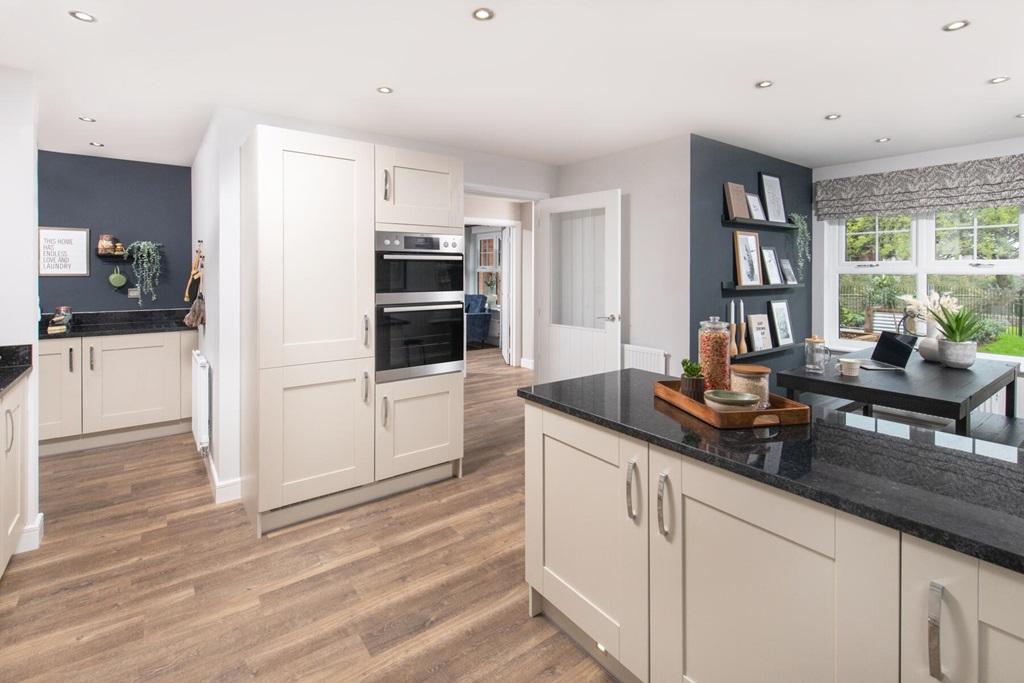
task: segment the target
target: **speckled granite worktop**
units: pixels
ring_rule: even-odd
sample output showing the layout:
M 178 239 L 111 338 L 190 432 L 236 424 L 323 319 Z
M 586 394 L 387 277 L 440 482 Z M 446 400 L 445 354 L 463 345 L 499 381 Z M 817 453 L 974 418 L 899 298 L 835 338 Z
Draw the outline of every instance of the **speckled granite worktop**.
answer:
M 150 310 L 145 309 L 137 311 L 96 312 L 74 313 L 71 328 L 66 334 L 49 335 L 45 332 L 52 315 L 44 315 L 39 328 L 39 339 L 135 334 L 159 332 L 178 331 L 190 329 L 182 323 L 188 309 L 162 309 Z
M 0 346 L 0 397 L 11 386 L 31 370 L 32 358 L 32 346 L 27 345 Z
M 522 398 L 843 511 L 1018 572 L 1024 572 L 1024 451 L 1016 444 L 1001 444 L 834 410 L 814 409 L 811 426 L 719 431 L 653 396 L 653 383 L 664 376 L 632 369 L 518 389 Z

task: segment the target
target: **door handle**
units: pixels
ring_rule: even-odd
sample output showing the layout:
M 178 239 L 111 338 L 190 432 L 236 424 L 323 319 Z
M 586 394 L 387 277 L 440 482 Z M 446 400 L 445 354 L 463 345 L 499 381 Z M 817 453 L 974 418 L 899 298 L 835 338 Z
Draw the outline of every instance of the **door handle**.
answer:
M 928 618 L 928 643 L 929 673 L 931 677 L 939 680 L 943 679 L 941 663 L 941 609 L 945 590 L 943 585 L 933 581 L 929 585 Z
M 366 314 L 364 314 L 363 319 L 363 324 L 364 340 L 363 342 L 364 346 L 368 346 L 369 340 L 369 316 Z
M 390 173 L 388 169 L 384 169 L 384 176 L 383 201 L 390 201 Z
M 74 351 L 73 347 L 69 347 L 68 364 L 68 369 L 69 373 L 74 373 L 74 362 L 73 351 Z
M 464 304 L 456 303 L 448 304 L 425 306 L 409 306 L 387 307 L 382 308 L 382 313 L 420 312 L 427 311 L 434 311 L 464 309 Z
M 368 372 L 364 371 L 363 374 L 363 399 L 364 403 L 368 401 L 369 393 Z
M 627 466 L 626 493 L 626 498 L 627 516 L 632 520 L 636 520 L 639 514 L 638 510 L 634 508 L 633 501 L 633 479 L 638 473 L 638 466 L 636 458 L 631 458 Z
M 665 523 L 664 508 L 664 497 L 669 475 L 667 471 L 663 471 L 659 475 L 657 499 L 658 530 L 662 535 L 667 537 L 670 531 Z
M 620 319 L 613 313 L 606 316 L 597 316 L 596 319 L 599 320 L 605 320 L 610 322 L 614 322 Z
M 389 414 L 388 399 L 386 396 L 382 400 L 382 426 L 387 427 Z
M 5 421 L 9 424 L 8 433 L 8 442 L 5 448 L 5 455 L 8 454 L 13 446 L 14 438 L 14 422 L 13 415 L 10 409 L 5 411 Z
M 89 349 L 89 367 L 91 371 L 95 369 L 94 358 L 94 347 L 90 346 Z

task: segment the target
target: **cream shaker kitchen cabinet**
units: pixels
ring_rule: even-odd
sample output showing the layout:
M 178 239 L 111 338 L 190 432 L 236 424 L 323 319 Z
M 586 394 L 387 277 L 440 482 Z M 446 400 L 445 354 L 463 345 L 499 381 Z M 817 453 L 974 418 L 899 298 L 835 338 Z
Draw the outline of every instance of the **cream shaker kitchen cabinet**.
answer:
M 28 381 L 24 376 L 8 389 L 0 399 L 0 481 L 0 575 L 4 571 L 19 541 L 25 522 L 27 433 L 27 417 L 26 406 Z
M 363 485 L 374 481 L 373 359 L 358 359 L 261 370 L 259 396 L 259 506 L 264 511 Z
M 181 403 L 180 333 L 145 333 L 116 336 L 88 337 L 82 339 L 82 366 L 83 426 L 85 433 L 105 431 L 180 419 Z
M 39 438 L 43 440 L 78 435 L 82 433 L 82 345 L 80 338 L 40 340 L 38 349 L 39 405 Z
M 649 523 L 648 444 L 603 430 L 571 417 L 544 411 L 533 405 L 526 404 L 526 493 L 527 497 L 526 574 L 529 585 L 584 632 L 641 681 L 648 680 L 648 537 Z
M 266 368 L 363 358 L 373 355 L 374 267 L 374 149 L 371 144 L 258 125 L 247 146 L 247 193 L 252 199 L 247 228 L 255 229 L 258 282 L 253 283 L 257 292 L 259 368 Z
M 439 155 L 381 146 L 376 146 L 376 221 L 378 229 L 418 231 L 417 226 L 423 226 L 425 232 L 438 232 L 429 228 L 457 228 L 461 235 L 463 230 L 463 165 L 461 160 Z
M 902 548 L 901 632 L 902 636 L 902 682 L 909 683 L 944 681 L 951 683 L 995 683 L 1021 680 L 1024 675 L 1024 576 L 904 534 Z
M 378 384 L 376 392 L 377 403 L 376 420 L 376 479 L 380 480 L 461 458 L 463 453 L 463 374 L 457 372 Z

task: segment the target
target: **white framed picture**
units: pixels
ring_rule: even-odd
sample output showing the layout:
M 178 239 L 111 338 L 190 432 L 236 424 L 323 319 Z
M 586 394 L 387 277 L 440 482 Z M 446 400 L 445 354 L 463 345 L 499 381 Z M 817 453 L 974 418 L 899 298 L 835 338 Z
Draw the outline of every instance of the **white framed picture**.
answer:
M 781 182 L 778 177 L 766 174 L 762 172 L 759 175 L 759 183 L 769 221 L 785 223 L 786 217 Z
M 768 284 L 776 285 L 783 284 L 783 274 L 780 266 L 778 257 L 775 249 L 771 247 L 762 247 L 762 253 L 764 264 L 764 274 Z
M 750 351 L 761 351 L 773 348 L 769 318 L 767 314 L 750 314 L 747 316 L 748 322 L 748 332 L 750 339 Z
M 759 197 L 756 193 L 746 193 L 747 203 L 751 219 L 767 220 L 764 210 Z
M 794 335 L 788 307 L 788 302 L 784 300 L 769 301 L 769 314 L 776 343 L 780 346 L 795 343 Z
M 736 268 L 736 285 L 741 286 L 758 286 L 763 284 L 760 253 L 759 238 L 756 233 L 736 231 L 734 237 Z
M 39 251 L 39 276 L 88 276 L 90 272 L 89 254 L 90 232 L 87 228 L 42 227 L 38 228 Z

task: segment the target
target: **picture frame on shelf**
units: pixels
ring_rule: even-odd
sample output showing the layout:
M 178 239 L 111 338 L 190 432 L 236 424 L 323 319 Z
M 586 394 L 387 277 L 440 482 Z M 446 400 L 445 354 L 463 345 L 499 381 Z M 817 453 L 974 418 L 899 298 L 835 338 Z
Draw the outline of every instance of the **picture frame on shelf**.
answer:
M 779 263 L 783 274 L 785 284 L 793 285 L 798 284 L 798 280 L 791 262 L 789 259 L 782 258 L 784 259 L 779 259 Z
M 745 187 L 741 184 L 730 182 L 725 182 L 724 187 L 726 210 L 729 220 L 742 219 L 749 219 L 751 215 L 747 204 Z
M 769 317 L 771 322 L 771 329 L 774 341 L 777 346 L 781 346 L 794 343 L 795 339 L 787 300 L 772 300 L 768 302 Z
M 774 285 L 779 285 L 784 283 L 783 274 L 779 262 L 779 258 L 774 247 L 762 247 L 761 250 L 764 263 L 764 278 L 767 284 Z
M 767 216 L 769 221 L 783 223 L 787 222 L 782 189 L 780 178 L 763 172 L 759 172 L 759 188 Z
M 751 193 L 749 191 L 746 195 L 746 201 L 749 211 L 751 219 L 762 220 L 767 220 L 765 212 L 759 196 L 757 193 Z
M 735 264 L 737 286 L 759 286 L 763 284 L 761 262 L 761 257 L 759 237 L 757 233 L 740 231 L 734 231 L 734 238 Z
M 768 314 L 749 314 L 747 317 L 750 346 L 750 352 L 763 351 L 773 348 L 772 336 L 769 318 Z

